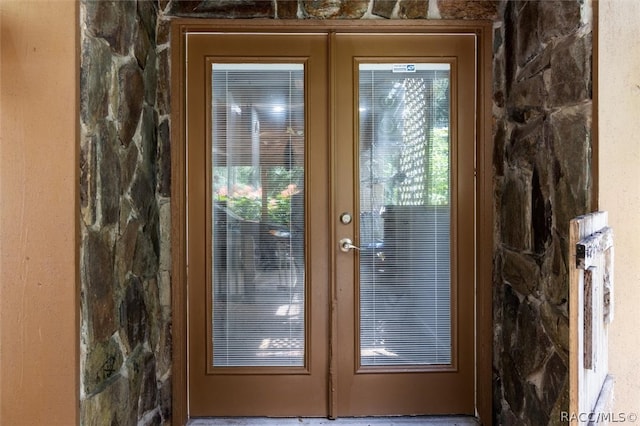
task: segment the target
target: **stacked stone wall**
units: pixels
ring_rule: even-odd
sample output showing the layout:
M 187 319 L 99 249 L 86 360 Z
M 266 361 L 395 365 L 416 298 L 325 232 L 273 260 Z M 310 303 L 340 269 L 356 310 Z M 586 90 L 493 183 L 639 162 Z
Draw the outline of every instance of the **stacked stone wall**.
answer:
M 171 356 L 169 178 L 168 114 L 167 93 L 159 93 L 159 77 L 168 80 L 168 76 L 158 74 L 158 50 L 157 36 L 158 6 L 152 1 L 88 1 L 81 1 L 80 195 L 81 358 L 80 389 L 81 425 L 126 425 L 167 423 L 171 415 Z
M 495 229 L 494 300 L 494 401 L 496 421 L 501 424 L 527 425 L 559 424 L 569 405 L 568 354 L 569 350 L 568 275 L 568 235 L 570 218 L 590 211 L 592 190 L 591 143 L 591 64 L 592 44 L 590 3 L 579 1 L 507 1 L 500 4 L 500 15 L 504 18 L 495 25 L 494 46 L 494 115 Z
M 171 18 L 369 19 L 488 19 L 494 21 L 494 183 L 495 227 L 494 248 L 494 415 L 496 424 L 559 424 L 559 411 L 568 408 L 568 252 L 567 239 L 569 218 L 588 211 L 591 201 L 591 55 L 590 2 L 583 0 L 508 1 L 472 0 L 240 0 L 234 2 L 207 0 L 81 0 L 80 202 L 81 348 L 81 424 L 169 424 L 171 418 L 170 141 L 170 70 L 169 29 Z

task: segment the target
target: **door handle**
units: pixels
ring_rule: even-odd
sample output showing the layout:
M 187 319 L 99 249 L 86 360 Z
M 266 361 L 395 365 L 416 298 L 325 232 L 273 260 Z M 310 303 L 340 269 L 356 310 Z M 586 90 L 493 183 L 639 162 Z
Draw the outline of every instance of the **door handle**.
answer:
M 361 249 L 359 247 L 354 245 L 352 240 L 349 238 L 343 238 L 339 241 L 340 249 L 343 252 L 349 252 L 350 249 L 359 250 Z

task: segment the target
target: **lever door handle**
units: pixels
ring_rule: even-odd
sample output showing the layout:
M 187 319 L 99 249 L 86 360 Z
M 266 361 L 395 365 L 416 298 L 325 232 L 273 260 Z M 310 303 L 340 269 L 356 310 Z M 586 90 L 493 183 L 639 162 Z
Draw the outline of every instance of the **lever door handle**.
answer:
M 354 245 L 352 240 L 349 238 L 344 238 L 339 241 L 340 249 L 343 252 L 349 252 L 350 249 L 359 250 L 361 249 L 359 247 Z

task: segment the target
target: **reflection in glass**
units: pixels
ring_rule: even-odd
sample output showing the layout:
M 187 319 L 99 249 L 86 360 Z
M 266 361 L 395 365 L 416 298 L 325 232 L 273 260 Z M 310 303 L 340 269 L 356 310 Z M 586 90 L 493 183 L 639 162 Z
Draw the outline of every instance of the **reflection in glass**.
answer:
M 426 365 L 451 363 L 450 191 L 449 84 L 449 64 L 361 64 L 359 70 L 359 100 L 360 246 L 360 365 Z
M 304 272 L 304 70 L 303 64 L 214 64 L 212 68 L 212 201 L 213 366 L 302 366 L 304 362 L 304 303 L 305 295 Z

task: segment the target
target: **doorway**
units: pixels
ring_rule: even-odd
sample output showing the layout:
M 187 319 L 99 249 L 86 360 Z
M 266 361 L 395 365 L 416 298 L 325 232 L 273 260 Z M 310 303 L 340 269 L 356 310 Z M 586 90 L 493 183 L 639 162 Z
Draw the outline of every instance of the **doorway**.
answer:
M 304 33 L 196 32 L 186 35 L 186 262 L 188 266 L 188 400 L 190 416 L 296 416 L 329 417 L 379 415 L 476 414 L 478 349 L 477 226 L 478 34 L 385 33 L 317 31 Z

